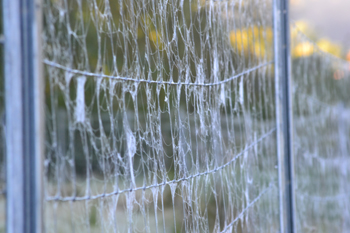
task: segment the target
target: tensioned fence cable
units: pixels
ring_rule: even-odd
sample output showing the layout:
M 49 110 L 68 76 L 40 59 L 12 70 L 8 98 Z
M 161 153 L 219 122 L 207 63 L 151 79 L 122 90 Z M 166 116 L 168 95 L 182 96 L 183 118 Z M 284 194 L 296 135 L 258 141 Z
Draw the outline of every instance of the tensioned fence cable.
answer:
M 268 132 L 260 137 L 259 139 L 248 146 L 242 151 L 236 155 L 229 161 L 221 166 L 218 167 L 210 170 L 185 177 L 178 179 L 152 185 L 135 188 L 121 190 L 110 193 L 106 193 L 98 195 L 79 197 L 59 197 L 61 196 L 47 197 L 46 200 L 49 201 L 78 201 L 91 200 L 95 199 L 108 197 L 128 192 L 132 192 L 154 188 L 156 188 L 162 186 L 169 185 L 186 181 L 202 176 L 204 176 L 212 174 L 217 172 L 223 169 L 231 164 L 244 154 L 255 146 L 269 136 L 274 132 L 275 132 L 276 128 L 273 128 Z
M 176 85 L 199 86 L 211 86 L 220 85 L 231 81 L 244 75 L 246 75 L 252 72 L 269 65 L 273 64 L 273 61 L 266 62 L 232 76 L 224 80 L 211 83 L 198 83 L 184 82 L 178 81 L 180 82 L 168 81 L 160 81 L 152 80 L 136 79 L 125 77 L 109 75 L 92 73 L 69 68 L 61 65 L 52 61 L 46 60 L 44 60 L 44 63 L 49 66 L 58 68 L 66 71 L 70 73 L 87 76 L 91 77 L 102 78 L 107 78 L 115 80 L 126 81 L 130 81 L 140 83 L 156 84 L 160 85 L 164 84 L 171 85 Z

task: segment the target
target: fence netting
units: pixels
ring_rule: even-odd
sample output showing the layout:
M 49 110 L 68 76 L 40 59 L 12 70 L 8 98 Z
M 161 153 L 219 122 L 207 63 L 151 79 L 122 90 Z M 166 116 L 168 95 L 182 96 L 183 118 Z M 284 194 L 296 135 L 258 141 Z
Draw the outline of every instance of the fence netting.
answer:
M 44 0 L 44 17 L 43 44 L 45 71 L 46 130 L 44 175 L 44 223 L 46 232 L 279 232 L 278 166 L 276 148 L 275 89 L 273 55 L 273 21 L 272 0 L 127 0 Z M 297 232 L 348 232 L 350 228 L 349 162 L 350 70 L 349 63 L 324 52 L 293 26 L 291 39 L 292 73 L 294 175 L 296 210 L 295 209 Z
M 276 232 L 279 228 L 278 212 L 277 165 L 275 130 L 275 105 L 273 64 L 272 2 L 267 0 L 234 1 L 142 0 L 45 0 L 44 5 L 44 21 L 43 44 L 45 61 L 46 95 L 45 216 L 45 232 Z
M 349 154 L 350 144 L 349 140 L 350 132 L 350 107 L 349 103 L 350 97 L 350 63 L 324 52 L 294 26 L 292 33 L 292 77 L 294 140 L 295 195 L 296 201 L 296 220 L 298 232 L 349 232 L 350 226 L 350 189 Z

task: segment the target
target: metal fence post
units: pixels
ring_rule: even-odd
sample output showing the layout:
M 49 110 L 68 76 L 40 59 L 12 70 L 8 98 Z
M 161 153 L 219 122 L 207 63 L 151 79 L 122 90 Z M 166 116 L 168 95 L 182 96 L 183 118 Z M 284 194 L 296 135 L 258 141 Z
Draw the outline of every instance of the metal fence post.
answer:
M 7 177 L 6 185 L 7 205 L 6 224 L 7 232 L 13 233 L 26 232 L 34 232 L 38 233 L 42 232 L 42 168 L 44 127 L 43 106 L 44 99 L 43 94 L 42 65 L 40 42 L 41 34 L 41 5 L 40 0 L 3 0 L 3 9 L 5 56 L 5 81 L 6 115 L 6 153 Z
M 275 78 L 276 110 L 277 138 L 278 173 L 279 179 L 279 189 L 280 223 L 281 233 L 291 233 L 296 232 L 295 225 L 295 205 L 293 181 L 294 171 L 293 167 L 292 134 L 292 109 L 290 87 L 291 89 L 291 72 L 289 27 L 288 0 L 274 0 L 273 8 L 274 16 L 274 38 Z

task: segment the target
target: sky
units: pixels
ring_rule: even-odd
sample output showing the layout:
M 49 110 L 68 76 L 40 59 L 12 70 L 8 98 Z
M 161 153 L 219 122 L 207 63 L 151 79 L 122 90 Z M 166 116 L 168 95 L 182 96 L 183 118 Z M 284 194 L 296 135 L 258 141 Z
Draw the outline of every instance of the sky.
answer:
M 302 20 L 307 22 L 314 30 L 320 38 L 327 38 L 334 42 L 338 43 L 343 45 L 344 48 L 347 52 L 350 48 L 350 0 L 290 0 L 290 15 L 291 21 L 295 21 Z

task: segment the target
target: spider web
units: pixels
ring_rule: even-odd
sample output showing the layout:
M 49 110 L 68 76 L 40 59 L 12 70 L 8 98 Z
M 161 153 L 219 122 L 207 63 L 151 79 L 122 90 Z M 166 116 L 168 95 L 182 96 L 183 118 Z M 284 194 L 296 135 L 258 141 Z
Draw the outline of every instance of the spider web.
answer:
M 174 0 L 118 0 L 46 0 L 44 4 L 44 30 L 43 34 L 45 63 L 46 91 L 45 222 L 45 231 L 50 232 L 273 232 L 278 231 L 277 163 L 275 139 L 275 114 L 271 0 L 232 1 Z

